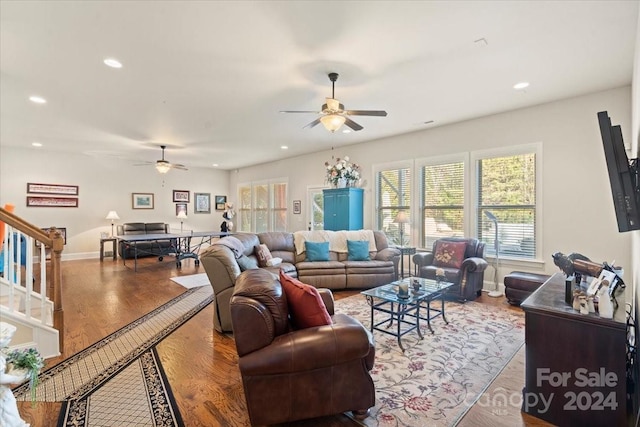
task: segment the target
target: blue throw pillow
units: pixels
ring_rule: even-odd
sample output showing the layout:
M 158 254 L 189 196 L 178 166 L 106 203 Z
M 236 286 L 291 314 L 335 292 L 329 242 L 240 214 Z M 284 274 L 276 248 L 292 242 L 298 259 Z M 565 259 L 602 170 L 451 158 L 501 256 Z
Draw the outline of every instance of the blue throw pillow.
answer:
M 348 260 L 353 261 L 366 261 L 370 260 L 369 251 L 369 240 L 347 240 L 348 256 Z
M 307 261 L 329 261 L 329 242 L 310 242 L 305 242 L 306 258 Z

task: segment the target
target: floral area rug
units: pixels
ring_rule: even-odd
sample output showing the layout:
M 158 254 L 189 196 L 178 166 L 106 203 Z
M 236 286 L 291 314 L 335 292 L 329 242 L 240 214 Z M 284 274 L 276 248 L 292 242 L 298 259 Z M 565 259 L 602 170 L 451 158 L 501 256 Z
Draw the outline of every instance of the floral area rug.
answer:
M 377 331 L 373 332 L 376 345 L 376 357 L 372 375 L 376 390 L 376 404 L 368 418 L 363 421 L 366 426 L 455 426 L 463 416 L 511 359 L 524 343 L 524 316 L 523 312 L 472 302 L 462 304 L 447 301 L 445 308 L 448 324 L 440 317 L 431 322 L 434 334 L 421 321 L 421 328 L 424 339 L 420 340 L 415 331 L 402 336 L 405 353 L 400 350 L 396 337 Z M 334 311 L 348 314 L 360 320 L 366 328 L 370 327 L 371 310 L 363 296 L 357 295 L 336 301 Z M 375 322 L 382 320 L 384 314 L 375 312 Z

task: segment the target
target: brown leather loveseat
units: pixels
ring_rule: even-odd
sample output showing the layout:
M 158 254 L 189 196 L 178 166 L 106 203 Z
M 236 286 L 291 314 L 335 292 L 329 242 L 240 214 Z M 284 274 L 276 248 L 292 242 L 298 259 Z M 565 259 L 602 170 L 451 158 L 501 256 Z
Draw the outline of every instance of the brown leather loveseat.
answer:
M 334 314 L 333 298 L 330 289 L 318 289 L 333 324 L 295 330 L 290 322 L 288 302 L 283 286 L 275 275 L 264 269 L 253 269 L 243 272 L 237 279 L 230 305 L 234 336 L 247 406 L 252 425 L 274 424 L 352 411 L 359 420 L 367 416 L 369 408 L 375 405 L 375 387 L 369 372 L 373 367 L 375 351 L 372 335 L 359 321 L 345 314 Z

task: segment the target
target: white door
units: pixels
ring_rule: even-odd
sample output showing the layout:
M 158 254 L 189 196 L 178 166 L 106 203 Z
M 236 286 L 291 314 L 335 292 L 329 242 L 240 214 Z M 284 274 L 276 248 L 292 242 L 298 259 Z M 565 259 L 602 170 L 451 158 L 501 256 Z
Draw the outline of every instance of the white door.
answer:
M 307 191 L 308 201 L 307 205 L 309 208 L 307 214 L 307 218 L 309 218 L 308 230 L 324 230 L 324 207 L 323 192 L 322 194 L 323 187 L 310 187 Z

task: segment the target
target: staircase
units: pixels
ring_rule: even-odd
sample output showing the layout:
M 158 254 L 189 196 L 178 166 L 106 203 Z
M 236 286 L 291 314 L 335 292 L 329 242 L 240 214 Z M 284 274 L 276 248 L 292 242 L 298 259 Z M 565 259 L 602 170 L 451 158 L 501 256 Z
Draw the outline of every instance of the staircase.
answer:
M 4 235 L 0 252 L 0 321 L 14 325 L 17 329 L 8 349 L 36 348 L 45 359 L 59 356 L 63 347 L 62 334 L 58 333 L 63 327 L 60 290 L 61 284 L 60 258 L 64 242 L 60 232 L 53 228 L 46 233 L 23 220 L 4 208 L 0 208 L 0 235 Z

